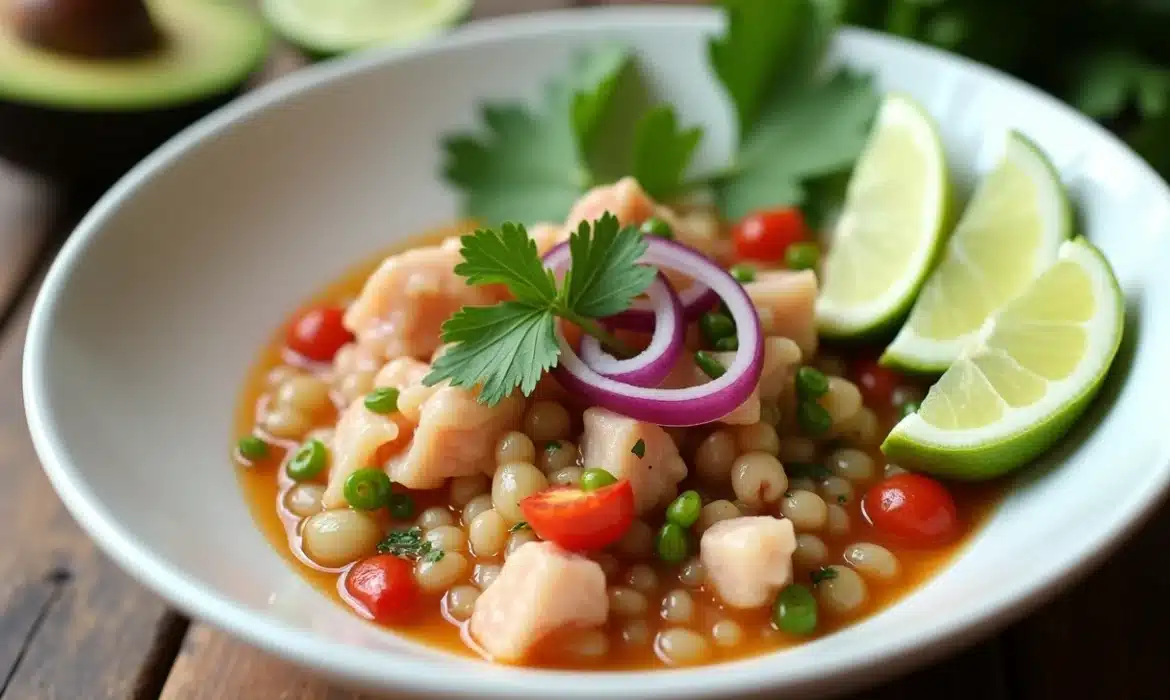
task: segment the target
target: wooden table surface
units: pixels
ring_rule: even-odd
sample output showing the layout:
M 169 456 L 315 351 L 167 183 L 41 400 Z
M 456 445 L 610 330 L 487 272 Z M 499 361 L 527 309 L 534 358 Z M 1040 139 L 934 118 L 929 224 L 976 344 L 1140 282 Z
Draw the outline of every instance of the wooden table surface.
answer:
M 38 182 L 0 166 L 0 523 L 4 536 L 0 551 L 0 700 L 147 700 L 294 700 L 357 699 L 364 697 L 330 685 L 179 614 L 130 579 L 101 555 L 64 510 L 43 474 L 32 449 L 24 417 L 20 379 L 22 349 L 30 307 L 46 265 L 86 206 Z M 1166 561 L 1170 535 L 1170 511 L 1164 510 L 1091 576 L 1002 633 L 970 649 L 938 649 L 935 665 L 853 697 L 880 700 L 899 698 L 952 698 L 962 700 L 1032 700 L 1088 698 L 1114 700 L 1170 698 L 1170 568 Z M 479 0 L 476 10 L 481 15 L 571 5 L 573 0 Z M 295 68 L 299 62 L 290 51 L 278 52 L 261 81 Z

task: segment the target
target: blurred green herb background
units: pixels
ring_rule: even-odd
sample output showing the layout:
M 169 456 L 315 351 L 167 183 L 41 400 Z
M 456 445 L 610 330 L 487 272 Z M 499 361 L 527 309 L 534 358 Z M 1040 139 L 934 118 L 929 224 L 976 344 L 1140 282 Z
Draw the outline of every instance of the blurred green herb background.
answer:
M 1072 104 L 1117 133 L 1165 177 L 1170 175 L 1170 0 L 836 0 L 843 22 L 889 32 L 961 54 L 1011 73 Z

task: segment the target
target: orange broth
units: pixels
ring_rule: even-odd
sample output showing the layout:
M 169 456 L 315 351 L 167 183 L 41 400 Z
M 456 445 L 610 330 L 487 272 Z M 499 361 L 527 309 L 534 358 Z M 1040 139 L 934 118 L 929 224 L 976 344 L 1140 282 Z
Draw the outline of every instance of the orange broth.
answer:
M 860 541 L 883 545 L 896 555 L 901 569 L 898 581 L 884 585 L 868 582 L 869 597 L 860 612 L 845 619 L 835 619 L 822 611 L 815 637 L 823 637 L 878 612 L 911 593 L 952 560 L 962 550 L 1000 501 L 1006 486 L 1002 482 L 979 485 L 947 483 L 957 505 L 964 534 L 950 545 L 928 549 L 909 548 L 867 525 L 859 506 L 863 489 L 858 488 L 852 502 L 845 504 L 851 519 L 850 533 L 840 538 L 817 532 L 829 548 L 828 563 L 841 563 L 844 548 Z M 259 528 L 295 571 L 339 603 L 350 607 L 338 570 L 323 570 L 301 553 L 297 525 L 299 519 L 282 506 L 282 493 L 293 484 L 282 468 L 285 457 L 296 445 L 295 441 L 270 439 L 271 455 L 254 466 L 237 468 L 244 496 Z M 690 628 L 700 632 L 709 630 L 716 621 L 730 619 L 739 623 L 743 631 L 742 641 L 731 649 L 712 644 L 708 662 L 731 660 L 778 650 L 806 641 L 779 631 L 771 623 L 771 607 L 746 612 L 723 607 L 710 592 L 699 589 L 693 592 L 696 612 Z M 544 642 L 527 665 L 554 668 L 621 670 L 661 668 L 665 665 L 650 643 L 635 645 L 623 643 L 616 620 L 611 619 L 606 628 L 610 651 L 602 658 L 575 658 L 559 647 L 555 639 Z M 252 434 L 257 417 L 263 411 L 269 372 L 283 364 L 296 364 L 306 371 L 323 372 L 328 367 L 308 364 L 282 350 L 287 322 L 263 349 L 242 392 L 235 417 L 236 436 Z M 419 603 L 424 609 L 408 625 L 395 627 L 395 631 L 415 640 L 458 654 L 476 654 L 464 641 L 462 626 L 445 613 L 440 596 L 430 596 Z M 460 224 L 421 236 L 354 267 L 347 275 L 327 286 L 304 305 L 344 304 L 355 298 L 365 280 L 386 255 L 412 247 L 435 243 L 442 238 L 469 230 L 469 224 Z M 670 590 L 684 588 L 677 580 L 678 565 L 642 559 L 622 563 L 651 563 L 659 576 L 658 591 L 648 595 L 652 607 L 645 618 L 651 633 L 667 625 L 654 613 L 658 601 Z M 413 493 L 418 511 L 447 503 L 446 489 Z M 314 417 L 314 427 L 332 427 L 338 414 L 335 408 Z M 707 486 L 695 485 L 689 476 L 679 489 L 696 488 L 706 496 L 715 492 Z M 892 410 L 877 413 L 886 431 L 893 423 Z M 877 450 L 871 452 L 879 481 L 884 460 Z M 809 585 L 809 571 L 796 568 L 796 581 Z M 573 411 L 575 435 L 580 431 L 579 411 Z M 689 465 L 694 450 L 682 450 Z M 450 507 L 457 523 L 461 509 Z M 657 528 L 662 516 L 648 522 Z M 502 556 L 483 561 L 502 563 Z

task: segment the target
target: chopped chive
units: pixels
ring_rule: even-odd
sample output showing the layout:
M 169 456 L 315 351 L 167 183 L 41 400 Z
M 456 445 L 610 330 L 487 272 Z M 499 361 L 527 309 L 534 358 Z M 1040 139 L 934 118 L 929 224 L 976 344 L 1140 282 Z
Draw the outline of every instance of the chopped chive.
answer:
M 264 440 L 254 435 L 250 435 L 240 439 L 237 445 L 237 449 L 240 456 L 247 460 L 254 462 L 263 459 L 269 455 L 269 446 Z
M 798 394 L 802 399 L 811 400 L 819 398 L 828 392 L 829 386 L 828 378 L 820 371 L 813 367 L 805 365 L 800 367 L 796 373 L 794 382 Z
M 524 521 L 520 521 L 512 526 L 509 530 L 509 532 L 517 532 L 523 530 L 530 530 L 531 528 L 528 522 Z
M 794 270 L 800 270 L 815 269 L 819 262 L 819 251 L 815 243 L 805 242 L 798 242 L 790 245 L 785 252 L 785 263 L 788 268 Z
M 722 313 L 708 312 L 701 316 L 699 322 L 700 331 L 708 344 L 714 346 L 720 340 L 729 337 L 734 338 L 736 330 L 735 322 L 727 315 Z
M 744 263 L 740 263 L 731 267 L 729 271 L 732 277 L 742 284 L 750 283 L 756 279 L 756 270 L 754 266 Z
M 658 217 L 651 217 L 643 222 L 640 228 L 640 232 L 644 235 L 654 236 L 665 239 L 670 240 L 674 239 L 674 233 L 669 223 Z
M 831 428 L 832 420 L 827 410 L 819 404 L 813 401 L 801 401 L 797 408 L 797 421 L 802 429 L 811 436 L 821 436 Z
M 714 343 L 714 350 L 725 352 L 738 350 L 738 339 L 733 336 L 720 339 Z
M 301 446 L 286 465 L 286 472 L 294 481 L 305 481 L 313 479 L 324 471 L 328 457 L 328 452 L 324 443 L 317 439 L 311 439 Z
M 547 443 L 545 447 L 546 452 L 553 453 L 561 448 L 561 443 L 555 440 Z
M 829 567 L 823 566 L 810 572 L 810 579 L 813 585 L 816 585 L 824 581 L 835 579 L 838 575 L 836 571 Z
M 644 458 L 646 449 L 645 443 L 643 439 L 639 439 L 632 447 L 631 452 L 640 458 Z

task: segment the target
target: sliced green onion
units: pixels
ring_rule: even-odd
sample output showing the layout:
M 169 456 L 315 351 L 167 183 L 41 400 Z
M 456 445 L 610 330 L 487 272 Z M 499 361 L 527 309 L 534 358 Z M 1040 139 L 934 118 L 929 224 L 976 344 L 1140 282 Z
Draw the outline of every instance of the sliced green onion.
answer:
M 327 464 L 328 452 L 324 443 L 317 439 L 311 439 L 303 444 L 292 457 L 286 466 L 286 471 L 290 478 L 296 481 L 305 481 L 313 479 L 323 472 Z
M 380 414 L 388 414 L 396 412 L 398 409 L 399 390 L 392 387 L 384 387 L 375 389 L 366 395 L 364 401 L 365 407 L 373 413 Z
M 409 520 L 413 518 L 415 513 L 415 502 L 411 495 L 406 493 L 393 493 L 389 496 L 387 504 L 391 517 L 397 520 Z
M 815 270 L 819 262 L 820 253 L 815 243 L 805 242 L 798 242 L 790 245 L 785 252 L 785 263 L 788 268 L 794 270 L 804 270 L 811 269 Z
M 798 369 L 795 376 L 795 386 L 799 397 L 806 400 L 811 400 L 819 398 L 827 393 L 829 388 L 828 378 L 820 371 L 810 366 L 805 365 Z
M 702 500 L 697 491 L 689 490 L 679 495 L 666 509 L 666 520 L 683 528 L 690 528 L 699 518 L 702 507 Z
M 343 494 L 346 500 L 351 507 L 358 510 L 371 511 L 379 509 L 388 504 L 392 491 L 391 480 L 383 470 L 375 468 L 363 468 L 355 471 L 346 478 L 343 485 Z
M 738 350 L 738 339 L 733 336 L 720 339 L 714 343 L 714 348 L 716 351 L 727 352 Z
M 819 404 L 813 401 L 801 401 L 797 408 L 797 421 L 802 429 L 811 436 L 819 436 L 828 432 L 832 423 L 831 417 L 827 410 Z
M 714 380 L 722 376 L 726 371 L 722 364 L 705 351 L 697 351 L 694 356 L 696 364 L 708 377 Z
M 750 283 L 756 279 L 756 270 L 754 266 L 744 263 L 733 265 L 728 271 L 732 277 L 742 284 Z
M 264 440 L 254 435 L 250 435 L 240 439 L 237 445 L 237 449 L 240 456 L 247 460 L 254 462 L 263 459 L 269 455 L 269 446 Z
M 665 239 L 670 240 L 674 239 L 674 233 L 672 227 L 664 220 L 658 217 L 651 217 L 643 222 L 640 228 L 640 232 L 644 235 L 654 236 Z
M 679 563 L 685 560 L 689 553 L 689 544 L 686 530 L 674 522 L 667 522 L 659 531 L 656 541 L 656 550 L 660 558 L 667 563 Z
M 707 312 L 701 316 L 699 322 L 700 331 L 707 343 L 713 346 L 720 340 L 729 337 L 735 337 L 736 327 L 734 321 L 724 313 Z

